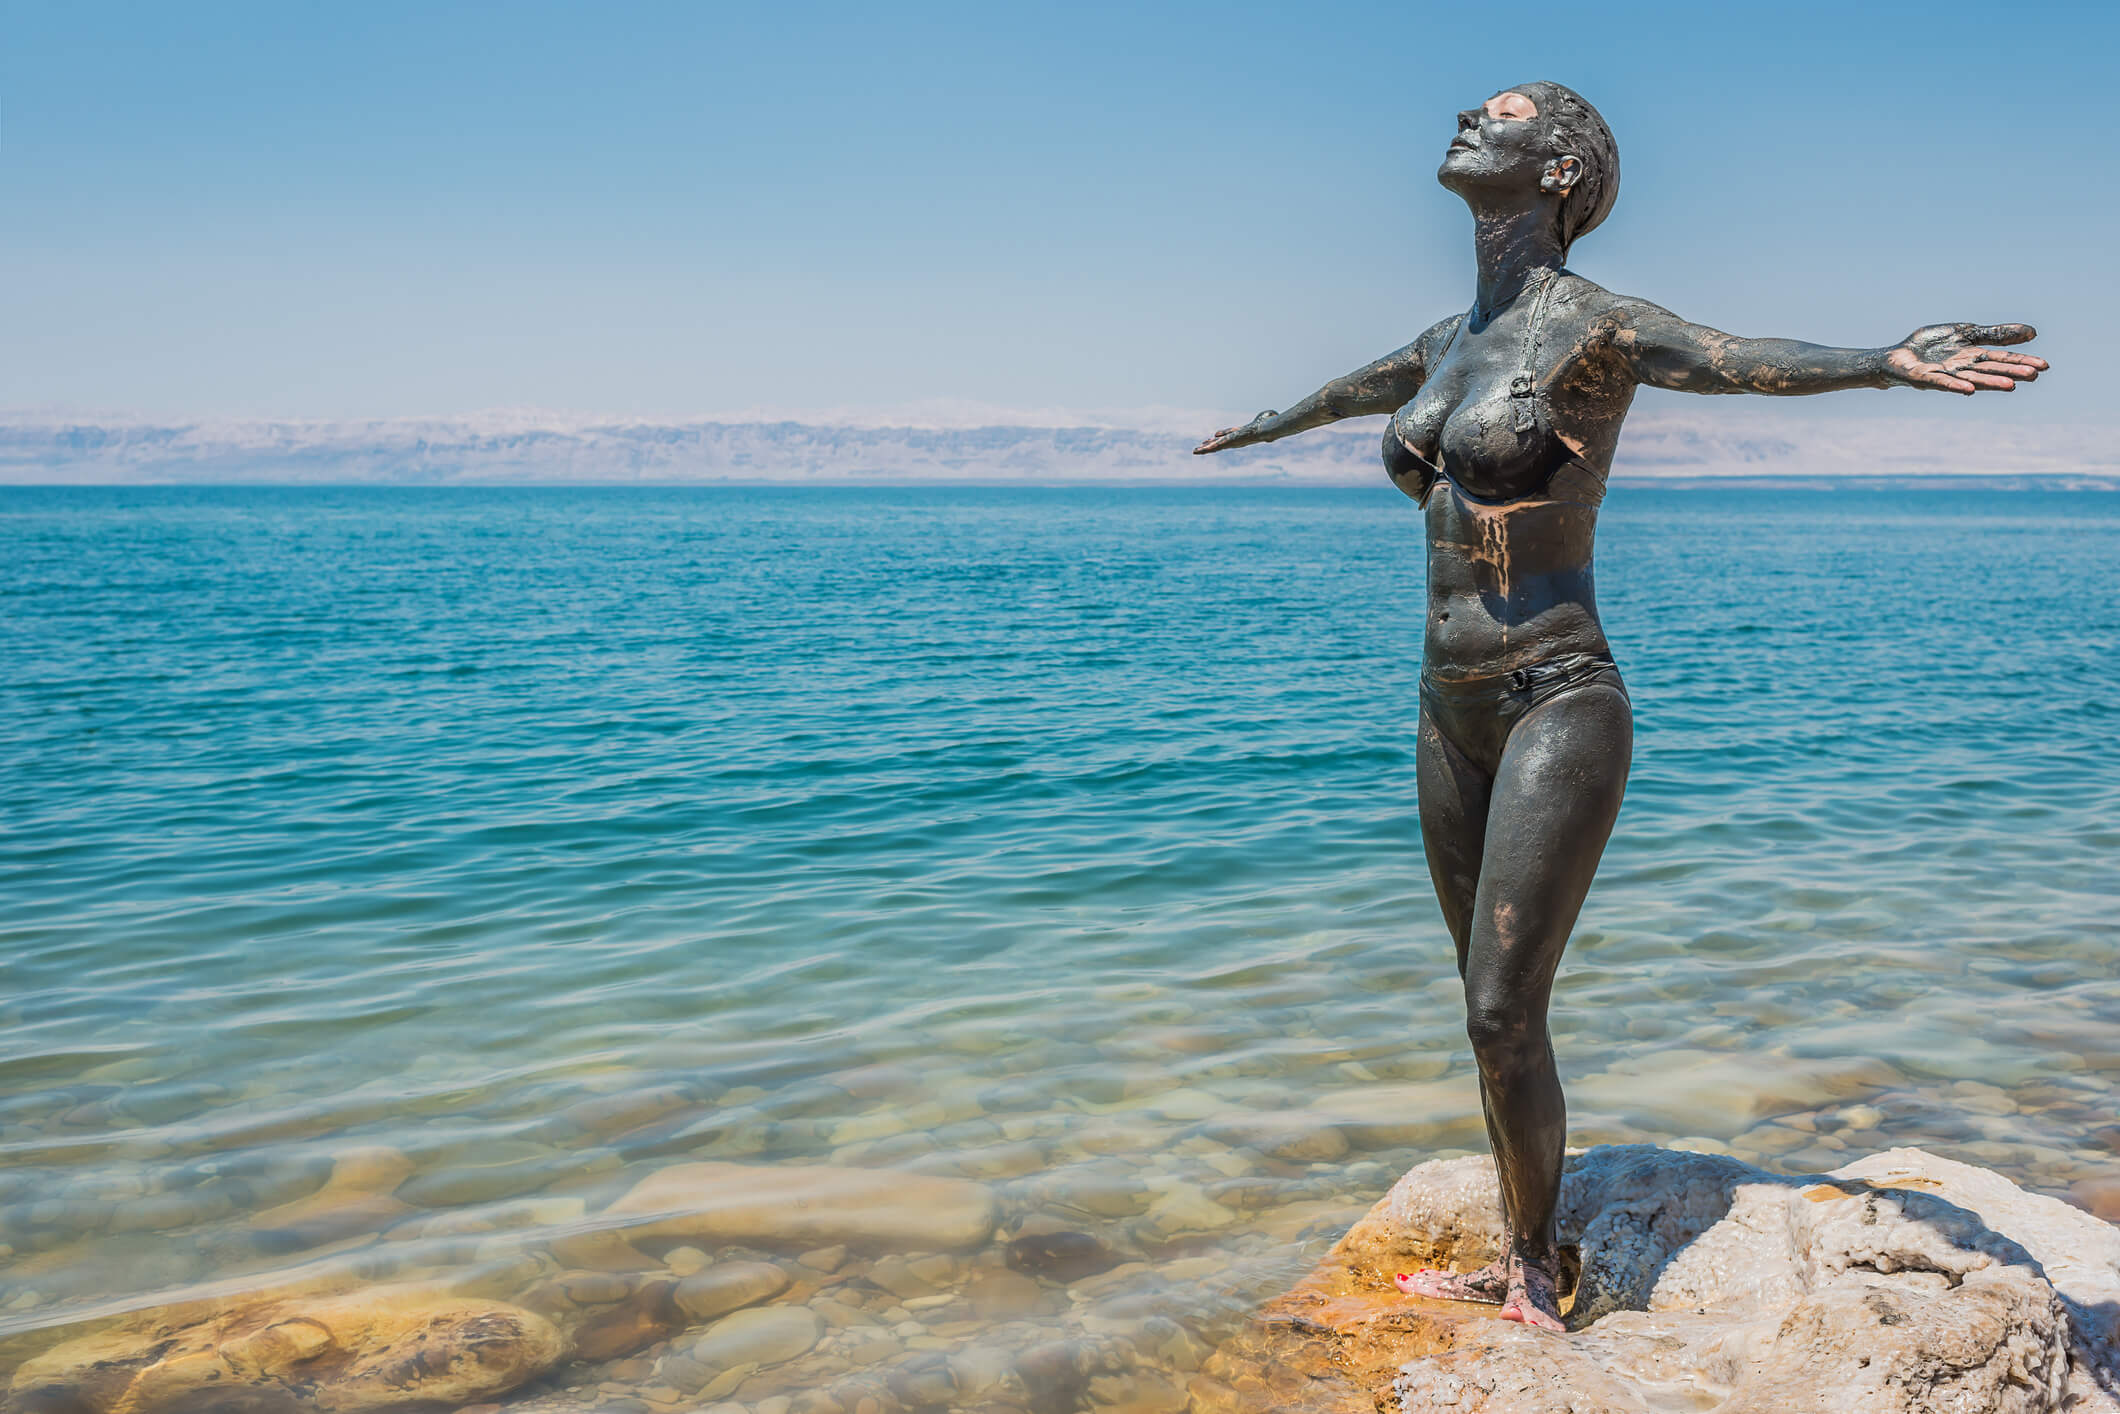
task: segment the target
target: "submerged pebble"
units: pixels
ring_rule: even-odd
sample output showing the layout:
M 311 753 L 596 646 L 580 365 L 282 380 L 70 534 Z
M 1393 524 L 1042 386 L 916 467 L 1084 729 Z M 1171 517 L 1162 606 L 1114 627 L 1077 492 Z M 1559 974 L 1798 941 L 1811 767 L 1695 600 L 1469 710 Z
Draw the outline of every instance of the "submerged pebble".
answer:
M 825 1329 L 823 1321 L 807 1307 L 781 1306 L 740 1311 L 717 1320 L 690 1348 L 690 1357 L 701 1365 L 724 1369 L 743 1364 L 766 1364 L 790 1360 L 812 1349 Z

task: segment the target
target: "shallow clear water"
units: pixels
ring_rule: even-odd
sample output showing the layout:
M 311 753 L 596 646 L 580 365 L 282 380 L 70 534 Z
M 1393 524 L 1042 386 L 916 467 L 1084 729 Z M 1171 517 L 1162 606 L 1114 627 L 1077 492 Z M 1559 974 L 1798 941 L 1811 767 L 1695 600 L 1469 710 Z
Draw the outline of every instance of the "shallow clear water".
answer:
M 1129 1265 L 1000 1311 L 961 1292 L 1003 1249 L 964 1253 L 905 1316 L 714 1393 L 747 1408 L 827 1386 L 905 1402 L 904 1371 L 997 1334 L 1126 1332 L 1159 1318 L 1140 1358 L 1180 1379 L 1253 1300 L 1285 1283 L 1412 1161 L 1484 1147 L 1451 956 L 1420 860 L 1411 761 L 1423 595 L 1419 517 L 1387 490 L 225 490 L 0 491 L 0 742 L 0 1257 L 0 1366 L 116 1308 L 328 1270 L 378 1282 L 421 1275 L 500 1295 L 569 1264 L 550 1252 L 654 1168 L 702 1159 L 836 1164 L 973 1177 L 999 1194 L 1003 1232 L 1086 1231 Z M 2088 493 L 1620 489 L 1609 500 L 1600 548 L 1603 612 L 1638 712 L 1634 778 L 1554 1001 L 1574 1142 L 1681 1139 L 1800 1172 L 1900 1142 L 1975 1161 L 2057 1194 L 2111 1173 L 2120 1140 L 2116 858 L 2120 858 L 2120 498 Z M 615 1364 L 567 1366 L 516 1397 L 525 1408 L 693 1407 L 666 1364 L 686 1335 Z M 343 1220 L 289 1221 L 351 1147 L 405 1157 Z M 828 1272 L 786 1264 L 794 1302 L 870 1271 L 868 1255 Z

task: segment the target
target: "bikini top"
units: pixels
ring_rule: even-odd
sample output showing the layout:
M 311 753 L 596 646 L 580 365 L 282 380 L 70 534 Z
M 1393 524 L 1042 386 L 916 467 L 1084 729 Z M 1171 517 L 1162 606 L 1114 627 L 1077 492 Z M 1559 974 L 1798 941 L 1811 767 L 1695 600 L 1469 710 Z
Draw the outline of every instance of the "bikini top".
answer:
M 1433 378 L 1393 418 L 1384 438 L 1386 470 L 1423 505 L 1438 479 L 1447 479 L 1465 495 L 1480 501 L 1513 501 L 1545 495 L 1562 468 L 1579 464 L 1571 453 L 1558 454 L 1537 378 L 1539 339 L 1549 294 L 1559 276 L 1549 273 L 1541 276 L 1522 330 L 1517 369 L 1505 387 L 1491 387 L 1475 398 L 1453 404 Z M 1442 370 L 1471 316 L 1469 312 L 1458 320 L 1434 369 Z M 1594 502 L 1602 499 L 1602 482 L 1586 469 L 1569 481 L 1595 484 Z M 1588 488 L 1570 485 L 1568 499 L 1585 499 Z

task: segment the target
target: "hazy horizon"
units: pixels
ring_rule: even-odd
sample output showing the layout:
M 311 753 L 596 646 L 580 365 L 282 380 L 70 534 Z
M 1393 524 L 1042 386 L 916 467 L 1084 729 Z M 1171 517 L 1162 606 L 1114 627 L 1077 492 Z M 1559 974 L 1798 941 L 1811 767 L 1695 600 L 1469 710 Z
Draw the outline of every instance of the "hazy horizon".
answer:
M 869 409 L 767 410 L 686 418 L 648 418 L 527 408 L 377 419 L 167 418 L 28 409 L 0 410 L 0 485 L 263 482 L 331 484 L 850 483 L 866 484 L 1255 483 L 1358 485 L 1381 481 L 1377 452 L 1382 418 L 1356 419 L 1269 445 L 1203 458 L 1189 452 L 1201 435 L 1236 414 L 1189 409 L 1011 409 L 958 400 Z M 1718 401 L 1644 411 L 1630 420 L 1613 467 L 1614 480 L 1758 478 L 1822 480 L 2003 477 L 2095 486 L 2120 479 L 2120 452 L 2102 423 L 2025 425 L 1994 421 L 1910 416 L 1816 419 L 1782 417 L 1782 408 Z

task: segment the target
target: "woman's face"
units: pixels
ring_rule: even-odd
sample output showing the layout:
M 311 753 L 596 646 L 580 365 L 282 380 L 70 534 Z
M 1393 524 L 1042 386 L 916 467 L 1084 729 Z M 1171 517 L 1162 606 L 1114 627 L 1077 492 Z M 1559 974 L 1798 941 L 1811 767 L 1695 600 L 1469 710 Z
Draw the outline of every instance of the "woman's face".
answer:
M 1463 194 L 1475 189 L 1534 190 L 1553 159 L 1547 124 L 1538 121 L 1539 109 L 1530 97 L 1518 91 L 1505 91 L 1487 100 L 1481 107 L 1458 114 L 1458 131 L 1450 144 L 1437 176 L 1443 186 Z

